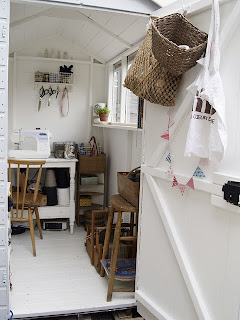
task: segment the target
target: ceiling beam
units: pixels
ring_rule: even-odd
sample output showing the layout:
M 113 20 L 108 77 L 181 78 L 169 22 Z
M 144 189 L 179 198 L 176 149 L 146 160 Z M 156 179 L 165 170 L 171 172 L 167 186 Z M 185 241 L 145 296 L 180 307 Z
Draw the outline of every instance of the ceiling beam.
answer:
M 55 8 L 51 7 L 50 9 L 44 10 L 40 12 L 24 18 L 14 22 L 10 24 L 10 27 L 18 26 L 18 25 L 32 20 L 37 18 L 41 16 L 53 17 L 58 18 L 66 18 L 64 12 L 66 13 L 67 12 L 71 14 L 66 17 L 69 19 L 75 20 L 79 20 L 80 19 L 89 23 L 93 25 L 100 30 L 123 44 L 128 48 L 131 48 L 132 46 L 131 44 L 115 34 L 100 24 L 96 22 L 95 21 L 84 14 L 79 10 L 73 9 L 67 9 Z
M 102 31 L 123 44 L 128 48 L 131 48 L 132 46 L 131 44 L 115 34 L 103 26 L 84 14 L 79 10 L 76 10 L 68 9 L 68 13 L 72 13 L 72 17 L 71 18 L 69 17 L 67 18 L 74 20 L 79 20 L 79 19 L 89 23 L 93 25 L 101 31 Z M 43 15 L 50 17 L 59 17 L 64 18 L 64 12 L 66 12 L 66 9 L 62 9 L 60 8 L 58 9 L 52 10 L 49 12 L 47 12 Z M 75 14 L 77 13 L 78 15 Z M 61 13 L 62 11 L 62 15 Z
M 92 19 L 91 18 L 86 16 L 81 12 L 78 10 L 77 10 L 78 12 L 84 20 L 90 23 L 105 33 L 109 35 L 113 38 L 117 40 L 123 44 L 128 48 L 131 48 L 132 46 L 131 44 L 115 34 L 100 24 L 96 22 Z
M 53 9 L 53 7 L 52 7 L 45 10 L 41 11 L 35 14 L 28 16 L 24 18 L 11 23 L 10 24 L 10 28 L 17 26 L 21 24 L 32 20 L 44 15 Z

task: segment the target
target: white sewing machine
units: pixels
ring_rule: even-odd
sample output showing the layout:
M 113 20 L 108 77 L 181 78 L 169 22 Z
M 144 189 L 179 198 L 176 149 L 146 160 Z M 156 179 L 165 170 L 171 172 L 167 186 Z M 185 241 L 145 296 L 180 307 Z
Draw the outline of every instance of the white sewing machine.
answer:
M 17 145 L 17 149 L 13 150 L 9 150 L 9 158 L 28 159 L 47 159 L 50 155 L 50 134 L 48 130 L 27 130 L 17 129 L 13 131 L 11 137 L 11 141 Z

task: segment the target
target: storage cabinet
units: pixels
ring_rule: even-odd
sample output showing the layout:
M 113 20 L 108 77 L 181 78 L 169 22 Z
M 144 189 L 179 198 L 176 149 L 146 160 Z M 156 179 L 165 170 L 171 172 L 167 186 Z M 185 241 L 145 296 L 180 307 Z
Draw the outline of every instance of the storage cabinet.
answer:
M 84 210 L 101 209 L 106 206 L 106 154 L 102 154 L 98 155 L 89 156 L 85 155 L 79 155 L 78 158 L 77 170 L 76 207 L 76 222 L 79 227 L 82 221 L 80 217 L 83 217 Z

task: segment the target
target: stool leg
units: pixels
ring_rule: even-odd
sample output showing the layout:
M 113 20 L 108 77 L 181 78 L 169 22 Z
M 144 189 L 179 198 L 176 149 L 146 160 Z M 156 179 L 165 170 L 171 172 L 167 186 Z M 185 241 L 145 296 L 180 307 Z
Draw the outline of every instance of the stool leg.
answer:
M 109 277 L 108 286 L 107 300 L 108 302 L 112 300 L 112 295 L 114 283 L 115 273 L 116 271 L 117 259 L 119 247 L 120 237 L 121 232 L 122 212 L 120 211 L 118 211 L 118 215 L 117 222 L 114 234 L 114 238 L 113 245 L 111 261 L 110 269 L 110 273 Z
M 91 264 L 94 265 L 94 244 L 95 238 L 94 240 L 95 226 L 95 213 L 96 212 L 92 211 L 92 215 L 91 228 L 91 232 L 90 230 L 91 234 Z
M 131 212 L 130 221 L 130 235 L 133 236 L 134 222 L 134 212 Z
M 104 243 L 102 258 L 103 261 L 106 257 L 109 249 L 109 247 L 110 240 L 112 227 L 113 222 L 114 212 L 115 211 L 114 207 L 112 207 L 109 214 L 108 219 L 106 230 L 105 238 Z M 100 275 L 102 278 L 104 275 L 104 269 L 102 265 L 101 264 Z

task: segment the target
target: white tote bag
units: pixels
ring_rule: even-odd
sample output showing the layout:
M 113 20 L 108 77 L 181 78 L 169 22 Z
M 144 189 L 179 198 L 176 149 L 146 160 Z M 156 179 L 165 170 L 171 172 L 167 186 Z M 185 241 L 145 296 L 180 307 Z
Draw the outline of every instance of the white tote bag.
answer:
M 208 43 L 205 58 L 200 60 L 199 63 L 203 65 L 202 71 L 195 81 L 186 89 L 195 95 L 185 149 L 185 156 L 189 157 L 194 155 L 217 162 L 221 160 L 225 151 L 227 143 L 227 132 L 225 118 L 225 98 L 221 78 L 219 72 L 220 59 L 219 42 L 219 30 L 220 20 L 218 0 L 213 0 L 211 21 L 208 39 Z

